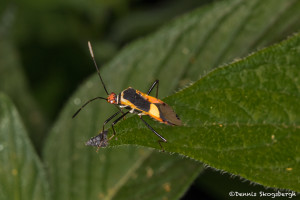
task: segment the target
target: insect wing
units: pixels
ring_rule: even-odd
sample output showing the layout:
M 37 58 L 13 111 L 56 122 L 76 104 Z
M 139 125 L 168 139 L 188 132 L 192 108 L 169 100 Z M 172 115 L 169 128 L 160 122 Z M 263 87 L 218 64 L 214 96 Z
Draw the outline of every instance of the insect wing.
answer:
M 156 105 L 160 113 L 160 117 L 169 124 L 171 125 L 175 125 L 179 126 L 183 124 L 182 123 L 180 119 L 171 107 L 165 103 L 159 104 L 161 103 L 158 103 L 154 105 Z

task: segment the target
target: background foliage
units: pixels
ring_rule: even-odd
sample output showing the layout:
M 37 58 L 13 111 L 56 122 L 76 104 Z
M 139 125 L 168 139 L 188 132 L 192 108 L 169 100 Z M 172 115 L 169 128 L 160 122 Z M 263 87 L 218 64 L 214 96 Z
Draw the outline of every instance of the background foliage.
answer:
M 44 151 L 42 158 L 45 165 L 54 199 L 109 197 L 120 199 L 125 196 L 127 191 L 141 185 L 141 181 L 150 178 L 148 191 L 142 186 L 135 195 L 154 194 L 153 198 L 167 197 L 171 199 L 178 199 L 190 187 L 184 198 L 190 199 L 193 194 L 214 198 L 228 198 L 228 191 L 266 191 L 262 186 L 250 186 L 249 182 L 243 183 L 237 178 L 231 178 L 209 169 L 202 171 L 202 164 L 175 156 L 167 156 L 141 148 L 131 147 L 101 150 L 97 155 L 94 150 L 83 145 L 89 137 L 95 135 L 102 122 L 114 110 L 103 102 L 88 108 L 75 121 L 68 118 L 81 102 L 98 95 L 104 95 L 96 76 L 91 77 L 70 99 L 70 96 L 83 79 L 94 72 L 86 45 L 87 39 L 92 41 L 98 64 L 109 63 L 101 69 L 110 90 L 120 91 L 130 85 L 142 91 L 146 90 L 155 78 L 160 78 L 160 98 L 164 97 L 200 78 L 216 67 L 247 55 L 258 49 L 280 41 L 295 32 L 299 31 L 299 12 L 300 5 L 298 1 L 243 1 L 239 0 L 223 1 L 139 1 L 135 0 L 121 1 L 38 1 L 0 1 L 1 22 L 0 31 L 0 89 L 10 97 L 19 111 L 38 154 Z M 28 140 L 24 139 L 24 144 L 37 167 L 36 174 L 44 173 Z M 9 112 L 16 113 L 7 99 L 3 96 L 1 104 L 13 111 L 3 112 L 3 116 L 10 116 Z M 148 37 L 128 45 L 133 40 L 152 32 L 156 32 Z M 172 180 L 183 180 L 175 186 Z M 185 12 L 191 12 L 183 17 L 176 17 Z M 26 130 L 21 126 L 21 133 L 26 135 Z M 64 104 L 65 110 L 57 117 Z M 165 22 L 158 32 L 154 31 Z M 124 180 L 123 185 L 116 180 Z M 198 179 L 190 186 L 197 175 Z M 110 187 L 118 192 L 111 192 Z M 20 117 L 14 117 L 18 122 Z M 181 169 L 191 169 L 186 172 Z M 196 7 L 200 8 L 192 11 Z

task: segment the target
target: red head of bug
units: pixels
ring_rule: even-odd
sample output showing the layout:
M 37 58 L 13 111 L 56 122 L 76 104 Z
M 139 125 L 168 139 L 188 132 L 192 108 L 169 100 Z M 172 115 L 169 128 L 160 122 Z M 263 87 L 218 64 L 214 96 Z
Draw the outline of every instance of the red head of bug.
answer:
M 113 104 L 117 104 L 117 95 L 113 92 L 108 96 L 107 101 L 108 103 Z

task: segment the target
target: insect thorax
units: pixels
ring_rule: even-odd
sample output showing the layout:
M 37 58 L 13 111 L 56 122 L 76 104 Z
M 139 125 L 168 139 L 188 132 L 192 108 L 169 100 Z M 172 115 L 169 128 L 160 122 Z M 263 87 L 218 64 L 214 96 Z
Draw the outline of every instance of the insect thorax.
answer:
M 127 88 L 127 89 L 121 92 L 121 99 L 120 104 L 126 108 L 128 108 L 125 106 L 127 106 L 133 109 L 137 110 L 138 114 L 139 113 L 142 111 L 147 112 L 149 111 L 151 102 L 147 101 L 141 94 L 137 93 L 137 92 L 135 89 L 131 88 Z

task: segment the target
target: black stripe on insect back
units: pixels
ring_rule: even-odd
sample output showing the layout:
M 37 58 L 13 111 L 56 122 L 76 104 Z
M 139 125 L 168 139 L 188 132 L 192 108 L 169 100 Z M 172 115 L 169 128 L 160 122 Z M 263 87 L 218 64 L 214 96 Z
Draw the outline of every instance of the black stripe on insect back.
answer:
M 150 109 L 150 105 L 151 103 L 145 100 L 141 95 L 137 94 L 135 89 L 131 88 L 129 88 L 123 91 L 123 98 L 129 101 L 133 104 L 138 108 L 144 111 L 148 112 Z

